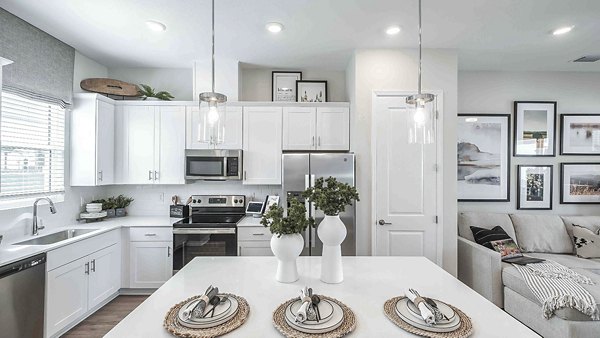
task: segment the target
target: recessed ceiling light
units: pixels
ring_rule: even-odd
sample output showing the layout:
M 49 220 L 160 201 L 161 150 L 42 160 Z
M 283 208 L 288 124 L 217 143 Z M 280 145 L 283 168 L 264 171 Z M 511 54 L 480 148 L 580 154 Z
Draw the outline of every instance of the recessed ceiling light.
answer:
M 567 33 L 571 31 L 574 27 L 575 26 L 567 26 L 563 27 L 556 29 L 551 33 L 554 35 L 562 35 Z
M 146 25 L 150 30 L 158 32 L 165 31 L 166 29 L 166 25 L 160 22 L 152 20 L 148 20 L 147 22 L 146 20 Z
M 278 33 L 282 31 L 284 27 L 281 23 L 275 22 L 271 22 L 266 25 L 266 28 L 269 32 L 274 33 Z
M 401 30 L 402 29 L 398 26 L 391 26 L 386 29 L 386 34 L 390 35 L 394 35 L 398 34 Z

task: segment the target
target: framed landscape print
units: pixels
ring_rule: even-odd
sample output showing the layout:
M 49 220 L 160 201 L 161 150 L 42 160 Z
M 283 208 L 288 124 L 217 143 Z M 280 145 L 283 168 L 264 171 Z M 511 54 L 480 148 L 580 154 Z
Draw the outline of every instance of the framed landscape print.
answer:
M 560 182 L 561 188 L 561 204 L 600 204 L 600 163 L 561 163 L 561 178 Z
M 458 118 L 457 133 L 457 153 L 458 157 L 457 180 L 458 201 L 510 201 L 510 158 L 509 149 L 510 127 L 510 115 L 490 114 L 468 115 L 460 114 Z
M 553 182 L 553 165 L 517 165 L 517 209 L 536 210 L 552 210 Z
M 292 102 L 296 102 L 296 81 L 302 80 L 302 72 L 298 71 L 272 71 L 272 101 Z
M 319 103 L 323 102 L 327 102 L 327 81 L 323 80 L 303 80 L 299 81 L 296 81 L 296 96 L 297 102 L 315 102 Z
M 526 101 L 514 101 L 514 135 L 513 150 L 514 156 L 555 156 L 556 106 L 556 102 Z
M 560 155 L 600 155 L 600 114 L 563 114 L 561 117 Z

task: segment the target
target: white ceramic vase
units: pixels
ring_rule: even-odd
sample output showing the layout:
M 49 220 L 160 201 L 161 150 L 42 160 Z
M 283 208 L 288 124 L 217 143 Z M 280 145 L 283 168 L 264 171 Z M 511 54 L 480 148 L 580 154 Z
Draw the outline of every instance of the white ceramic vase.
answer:
M 276 275 L 276 280 L 283 283 L 292 283 L 298 280 L 299 278 L 296 261 L 302 251 L 304 244 L 304 240 L 301 234 L 287 234 L 279 237 L 275 235 L 272 236 L 270 243 L 272 251 L 278 260 L 278 263 Z
M 341 249 L 341 244 L 344 240 L 347 234 L 347 228 L 341 220 L 339 216 L 328 216 L 326 215 L 319 225 L 317 231 L 319 237 L 323 243 L 321 270 L 321 281 L 328 283 L 341 283 L 343 280 L 343 273 Z

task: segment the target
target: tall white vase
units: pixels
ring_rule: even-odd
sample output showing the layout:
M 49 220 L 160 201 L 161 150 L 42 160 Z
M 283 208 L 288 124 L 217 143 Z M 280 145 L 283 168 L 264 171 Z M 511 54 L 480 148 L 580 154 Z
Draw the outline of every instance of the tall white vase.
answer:
M 341 283 L 343 280 L 343 273 L 341 249 L 341 244 L 344 240 L 347 234 L 346 226 L 344 225 L 339 216 L 328 216 L 326 215 L 319 225 L 317 231 L 319 237 L 323 243 L 321 271 L 321 281 L 328 283 Z
M 304 240 L 301 234 L 290 234 L 286 235 L 279 236 L 275 235 L 272 236 L 270 243 L 272 251 L 278 260 L 278 263 L 276 275 L 276 280 L 283 283 L 292 283 L 298 280 L 299 278 L 296 261 L 302 251 L 304 244 Z

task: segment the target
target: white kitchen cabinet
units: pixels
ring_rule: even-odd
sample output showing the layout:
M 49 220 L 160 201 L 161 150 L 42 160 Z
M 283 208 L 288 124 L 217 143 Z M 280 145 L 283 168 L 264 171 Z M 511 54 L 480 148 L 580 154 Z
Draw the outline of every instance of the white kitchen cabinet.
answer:
M 120 247 L 116 244 L 101 250 L 89 256 L 89 260 L 88 299 L 88 308 L 93 308 L 100 304 L 110 296 L 118 291 L 120 287 L 120 273 L 114 273 L 120 271 L 121 267 L 121 262 Z
M 155 140 L 159 143 L 155 145 L 155 168 L 154 183 L 159 184 L 185 184 L 185 107 L 179 106 L 158 106 L 156 132 L 158 135 Z
M 172 275 L 172 242 L 162 241 L 164 242 L 130 242 L 130 288 L 158 288 L 168 280 Z
M 242 107 L 238 106 L 226 106 L 225 123 L 225 129 L 224 142 L 216 145 L 198 141 L 198 128 L 200 116 L 199 111 L 199 106 L 186 106 L 186 149 L 234 149 L 232 150 L 242 149 L 243 140 L 242 133 L 243 120 L 242 115 Z
M 282 132 L 282 107 L 244 107 L 243 118 L 243 165 L 244 171 L 243 180 L 243 184 L 252 185 L 281 185 L 281 179 Z
M 94 186 L 114 184 L 114 153 L 115 107 L 111 100 L 100 95 L 99 94 L 75 94 L 74 101 L 74 108 L 71 114 L 70 130 L 71 182 L 71 186 Z
M 283 150 L 311 150 L 315 149 L 316 143 L 316 107 L 283 107 Z
M 238 241 L 238 256 L 273 256 L 273 254 L 270 245 L 270 241 Z
M 317 150 L 350 150 L 349 119 L 349 108 L 345 107 L 317 107 L 317 119 L 316 123 L 317 133 Z

